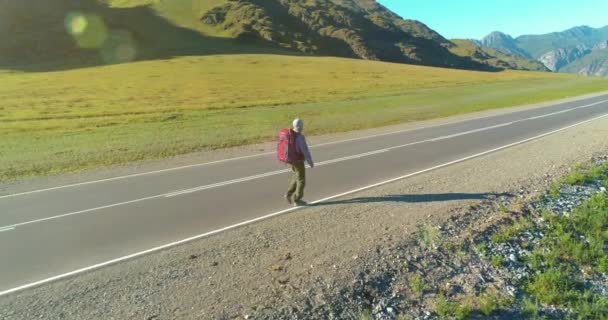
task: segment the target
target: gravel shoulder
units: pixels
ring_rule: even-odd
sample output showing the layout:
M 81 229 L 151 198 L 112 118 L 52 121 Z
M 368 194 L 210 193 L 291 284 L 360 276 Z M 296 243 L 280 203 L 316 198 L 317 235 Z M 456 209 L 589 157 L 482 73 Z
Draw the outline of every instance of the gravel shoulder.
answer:
M 508 194 L 517 194 L 524 198 L 534 197 L 547 188 L 553 177 L 562 175 L 577 163 L 588 161 L 593 155 L 608 152 L 608 119 L 600 119 L 529 143 L 350 196 L 331 203 L 289 214 L 85 274 L 0 298 L 0 318 L 5 319 L 236 319 L 284 308 L 299 308 L 294 302 L 303 302 L 312 308 L 323 303 L 325 293 L 339 293 L 340 288 L 354 282 L 374 258 L 415 234 L 423 224 L 437 225 L 464 214 L 472 207 Z

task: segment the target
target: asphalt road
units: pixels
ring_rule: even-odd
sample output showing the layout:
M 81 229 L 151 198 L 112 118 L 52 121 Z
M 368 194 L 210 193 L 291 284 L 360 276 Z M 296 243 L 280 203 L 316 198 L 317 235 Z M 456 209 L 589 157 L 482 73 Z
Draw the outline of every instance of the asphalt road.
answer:
M 201 237 L 292 210 L 282 197 L 287 185 L 288 175 L 286 168 L 275 160 L 275 156 L 266 154 L 222 161 L 101 181 L 91 181 L 81 184 L 0 196 L 0 296 L 54 279 L 68 276 L 189 240 Z M 315 146 L 311 148 L 317 167 L 309 171 L 306 199 L 322 206 L 324 200 L 335 199 L 346 193 L 438 167 L 480 155 L 608 114 L 608 95 L 483 118 Z

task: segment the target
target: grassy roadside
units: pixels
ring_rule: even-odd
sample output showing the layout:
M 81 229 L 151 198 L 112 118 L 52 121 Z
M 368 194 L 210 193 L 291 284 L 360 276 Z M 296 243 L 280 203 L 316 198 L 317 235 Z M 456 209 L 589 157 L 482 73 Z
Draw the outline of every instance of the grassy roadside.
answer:
M 550 208 L 521 215 L 490 233 L 475 245 L 475 251 L 484 260 L 498 270 L 510 270 L 506 273 L 519 276 L 508 280 L 518 288 L 519 293 L 512 296 L 497 292 L 486 292 L 477 296 L 461 297 L 457 300 L 447 300 L 441 292 L 435 303 L 435 313 L 444 318 L 468 319 L 471 315 L 496 316 L 508 314 L 512 317 L 530 319 L 608 319 L 608 300 L 605 280 L 608 273 L 608 195 L 605 191 L 593 195 L 579 207 L 575 208 L 570 213 L 555 212 Z M 600 184 L 608 188 L 608 162 L 602 165 L 589 167 L 577 167 L 571 174 L 555 183 L 546 194 L 551 198 L 558 199 L 564 186 L 583 186 L 587 184 Z M 519 256 L 507 252 L 521 252 Z
M 542 306 L 551 306 L 565 311 L 564 316 L 570 319 L 608 319 L 608 297 L 594 287 L 593 283 L 604 278 L 608 271 L 608 195 L 604 192 L 594 195 L 580 207 L 576 208 L 569 214 L 554 213 L 549 210 L 544 211 L 536 221 L 520 219 L 516 224 L 527 225 L 529 228 L 520 228 L 520 233 L 530 228 L 536 228 L 545 235 L 524 260 L 532 272 L 530 277 L 521 281 L 520 286 L 528 296 L 522 300 L 524 315 L 533 319 L 543 319 Z M 588 168 L 578 167 L 573 173 L 558 183 L 568 185 L 583 185 L 587 183 L 601 183 L 604 187 L 608 186 L 608 163 Z M 551 188 L 550 196 L 559 196 L 560 186 Z M 505 241 L 510 241 L 518 235 L 508 236 Z M 553 191 L 556 187 L 558 191 Z
M 551 100 L 605 90 L 608 80 L 554 74 L 509 71 L 494 73 L 463 71 L 334 58 L 320 58 L 259 55 L 190 57 L 48 73 L 0 73 L 0 96 L 3 102 L 0 106 L 0 134 L 3 138 L 0 151 L 0 182 L 27 176 L 57 174 L 145 159 L 155 159 L 205 150 L 256 143 L 272 139 L 277 129 L 285 126 L 296 116 L 306 118 L 308 135 L 334 133 Z
M 583 206 L 577 209 L 570 216 L 557 216 L 549 213 L 545 214 L 546 225 L 542 229 L 547 233 L 540 246 L 534 249 L 526 261 L 535 274 L 528 280 L 523 282 L 522 286 L 530 297 L 523 301 L 523 308 L 526 315 L 534 319 L 542 318 L 539 305 L 554 306 L 568 311 L 567 317 L 577 319 L 608 319 L 608 297 L 592 290 L 586 282 L 608 272 L 608 254 L 605 249 L 608 238 L 606 231 L 608 224 L 608 199 L 604 193 L 595 196 Z

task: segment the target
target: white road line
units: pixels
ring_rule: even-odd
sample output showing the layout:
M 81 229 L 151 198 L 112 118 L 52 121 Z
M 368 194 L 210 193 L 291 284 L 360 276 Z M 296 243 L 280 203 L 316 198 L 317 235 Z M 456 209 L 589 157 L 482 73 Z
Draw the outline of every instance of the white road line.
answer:
M 273 154 L 272 152 L 268 153 L 265 153 L 233 158 L 210 162 L 165 169 L 122 176 L 110 178 L 91 181 L 60 186 L 24 192 L 0 196 L 0 199 L 15 197 L 57 190 L 81 186 L 126 179 L 131 178 L 162 173 L 181 170 L 191 168 L 211 165 L 225 162 L 245 159 L 263 156 Z
M 492 126 L 468 131 L 454 134 L 436 138 L 428 140 L 434 142 L 453 138 L 461 136 L 470 134 L 489 130 L 503 127 L 508 126 L 521 121 L 513 121 L 515 122 L 510 122 L 496 125 Z
M 192 168 L 212 165 L 227 162 L 241 160 L 271 155 L 275 152 L 263 153 L 239 157 L 224 159 L 216 161 L 177 167 L 122 176 L 66 185 L 6 195 L 0 196 L 0 199 L 15 197 L 50 191 L 106 182 L 114 181 L 143 176 L 169 172 Z M 471 119 L 457 121 L 417 128 L 412 128 L 385 133 L 360 137 L 337 141 L 324 143 L 310 146 L 313 148 L 342 143 L 368 139 L 384 136 L 444 126 L 459 123 L 497 117 L 496 114 L 487 116 Z M 573 108 L 546 115 L 529 118 L 525 120 L 530 120 L 537 119 L 559 113 L 572 111 L 577 109 L 584 108 L 608 102 L 608 100 L 604 100 L 599 102 L 583 106 Z M 524 121 L 524 120 L 518 120 L 515 122 Z M 515 111 L 517 112 L 524 112 L 525 111 Z M 550 108 L 551 106 L 545 107 Z
M 90 212 L 115 207 L 131 204 L 161 197 L 165 195 L 155 195 L 157 196 L 152 196 L 119 203 L 88 209 L 59 215 L 30 221 L 15 224 L 2 227 L 0 229 L 5 228 L 14 228 L 18 227 L 46 221 L 58 219 Z
M 219 187 L 253 180 L 271 176 L 286 173 L 288 172 L 287 168 L 282 170 L 280 170 L 252 176 L 236 179 L 209 185 L 202 186 L 194 188 L 178 191 L 163 195 L 166 197 L 172 197 L 196 192 L 205 190 Z
M 65 278 L 104 267 L 113 264 L 169 248 L 206 237 L 240 227 L 274 217 L 287 213 L 306 208 L 305 206 L 298 208 L 290 208 L 249 220 L 181 240 L 111 260 L 45 279 L 27 284 L 0 292 L 0 296 L 2 296 Z M 349 191 L 312 202 L 311 204 L 318 204 L 348 195 L 391 183 L 438 169 L 446 167 L 512 147 L 545 137 L 577 126 L 597 120 L 608 116 L 608 113 L 604 115 L 580 122 L 549 132 L 530 138 L 479 153 L 463 158 L 449 162 L 419 171 L 371 185 Z
M 14 230 L 16 228 L 14 227 L 6 227 L 4 228 L 0 228 L 0 233 L 2 232 Z
M 165 195 L 165 197 L 173 197 L 192 193 L 228 185 L 233 184 L 249 181 L 262 178 L 281 174 L 289 172 L 289 169 L 284 169 L 275 171 L 242 178 L 199 187 L 178 191 L 171 193 Z M 388 149 L 384 149 L 361 154 L 326 161 L 316 164 L 317 167 L 331 164 L 344 161 L 355 159 L 386 152 L 391 151 Z
M 533 117 L 526 119 L 527 120 L 534 120 L 552 116 L 555 115 L 569 112 L 580 109 L 588 108 L 594 106 L 607 102 L 608 100 L 604 101 L 602 101 L 590 104 L 572 108 L 555 112 L 542 115 Z
M 379 149 L 381 150 L 377 150 L 360 154 L 356 155 L 349 156 L 321 162 L 315 165 L 318 166 L 322 166 L 348 160 L 356 159 L 378 154 L 387 152 L 391 151 L 388 149 Z

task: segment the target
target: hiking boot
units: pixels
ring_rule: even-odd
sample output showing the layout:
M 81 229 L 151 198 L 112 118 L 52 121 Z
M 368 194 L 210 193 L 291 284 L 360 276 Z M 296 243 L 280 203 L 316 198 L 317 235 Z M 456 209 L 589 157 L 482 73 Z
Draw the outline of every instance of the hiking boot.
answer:
M 293 197 L 287 194 L 285 194 L 284 196 L 285 200 L 289 203 L 287 204 L 291 204 L 293 203 L 292 198 Z
M 307 202 L 300 200 L 295 200 L 294 203 L 294 207 L 300 207 L 307 206 L 308 204 Z

